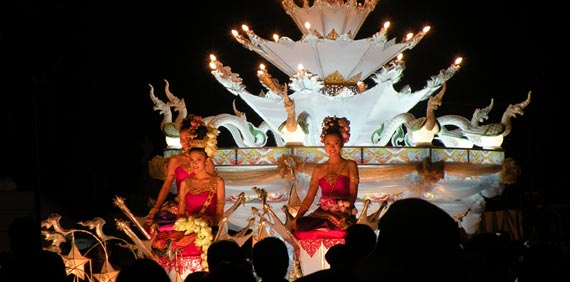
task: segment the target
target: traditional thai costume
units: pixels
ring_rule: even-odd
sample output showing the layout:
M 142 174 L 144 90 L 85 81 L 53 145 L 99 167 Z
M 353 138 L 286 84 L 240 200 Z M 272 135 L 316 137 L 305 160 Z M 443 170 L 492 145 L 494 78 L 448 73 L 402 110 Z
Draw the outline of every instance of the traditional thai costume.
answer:
M 297 219 L 297 231 L 302 231 L 321 230 L 325 229 L 332 230 L 343 230 L 352 224 L 356 222 L 356 218 L 352 211 L 353 207 L 347 202 L 350 195 L 350 177 L 343 175 L 337 175 L 330 184 L 327 180 L 328 177 L 323 177 L 318 180 L 321 192 L 320 204 L 318 208 L 310 214 Z

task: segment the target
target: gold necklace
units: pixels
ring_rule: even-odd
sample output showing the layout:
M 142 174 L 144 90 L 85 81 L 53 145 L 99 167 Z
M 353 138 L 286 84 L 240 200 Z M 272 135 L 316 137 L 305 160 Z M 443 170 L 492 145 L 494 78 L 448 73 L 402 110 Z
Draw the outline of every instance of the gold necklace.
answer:
M 329 163 L 327 163 L 327 180 L 333 191 L 335 188 L 335 187 L 338 177 L 339 174 L 337 172 L 339 168 L 342 163 L 342 161 L 340 161 L 334 168 L 331 172 L 331 164 Z

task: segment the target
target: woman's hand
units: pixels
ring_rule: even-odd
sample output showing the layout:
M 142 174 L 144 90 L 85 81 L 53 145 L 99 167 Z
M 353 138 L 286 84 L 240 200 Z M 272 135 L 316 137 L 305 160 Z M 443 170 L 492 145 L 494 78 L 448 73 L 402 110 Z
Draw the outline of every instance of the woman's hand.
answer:
M 153 225 L 155 216 L 158 211 L 158 209 L 156 208 L 152 208 L 149 212 L 149 213 L 145 219 L 144 224 L 149 227 Z

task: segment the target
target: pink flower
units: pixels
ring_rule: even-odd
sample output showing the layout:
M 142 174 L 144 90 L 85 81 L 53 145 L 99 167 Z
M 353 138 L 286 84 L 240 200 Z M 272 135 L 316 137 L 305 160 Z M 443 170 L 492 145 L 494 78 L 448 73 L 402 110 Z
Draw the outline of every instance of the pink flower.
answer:
M 320 206 L 323 210 L 327 210 L 327 211 L 331 209 L 332 207 L 336 206 L 336 203 L 334 199 L 330 197 L 321 197 L 320 200 Z

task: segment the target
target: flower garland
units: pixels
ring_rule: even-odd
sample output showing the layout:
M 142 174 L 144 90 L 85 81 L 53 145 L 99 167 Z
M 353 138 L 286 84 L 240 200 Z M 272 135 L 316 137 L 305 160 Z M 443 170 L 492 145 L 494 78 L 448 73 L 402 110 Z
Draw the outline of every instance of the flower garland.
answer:
M 326 196 L 320 198 L 320 205 L 319 203 L 320 208 L 326 211 L 335 212 L 340 212 L 349 215 L 356 215 L 358 211 L 356 207 L 353 207 L 350 202 L 342 199 L 335 199 L 332 197 L 326 197 Z
M 201 218 L 195 218 L 191 216 L 186 217 L 182 217 L 178 218 L 174 224 L 174 230 L 179 231 L 184 231 L 184 235 L 189 235 L 195 232 L 196 236 L 194 244 L 202 249 L 201 260 L 202 258 L 202 266 L 206 272 L 208 270 L 207 259 L 207 250 L 211 244 L 213 240 L 212 230 L 207 221 Z

